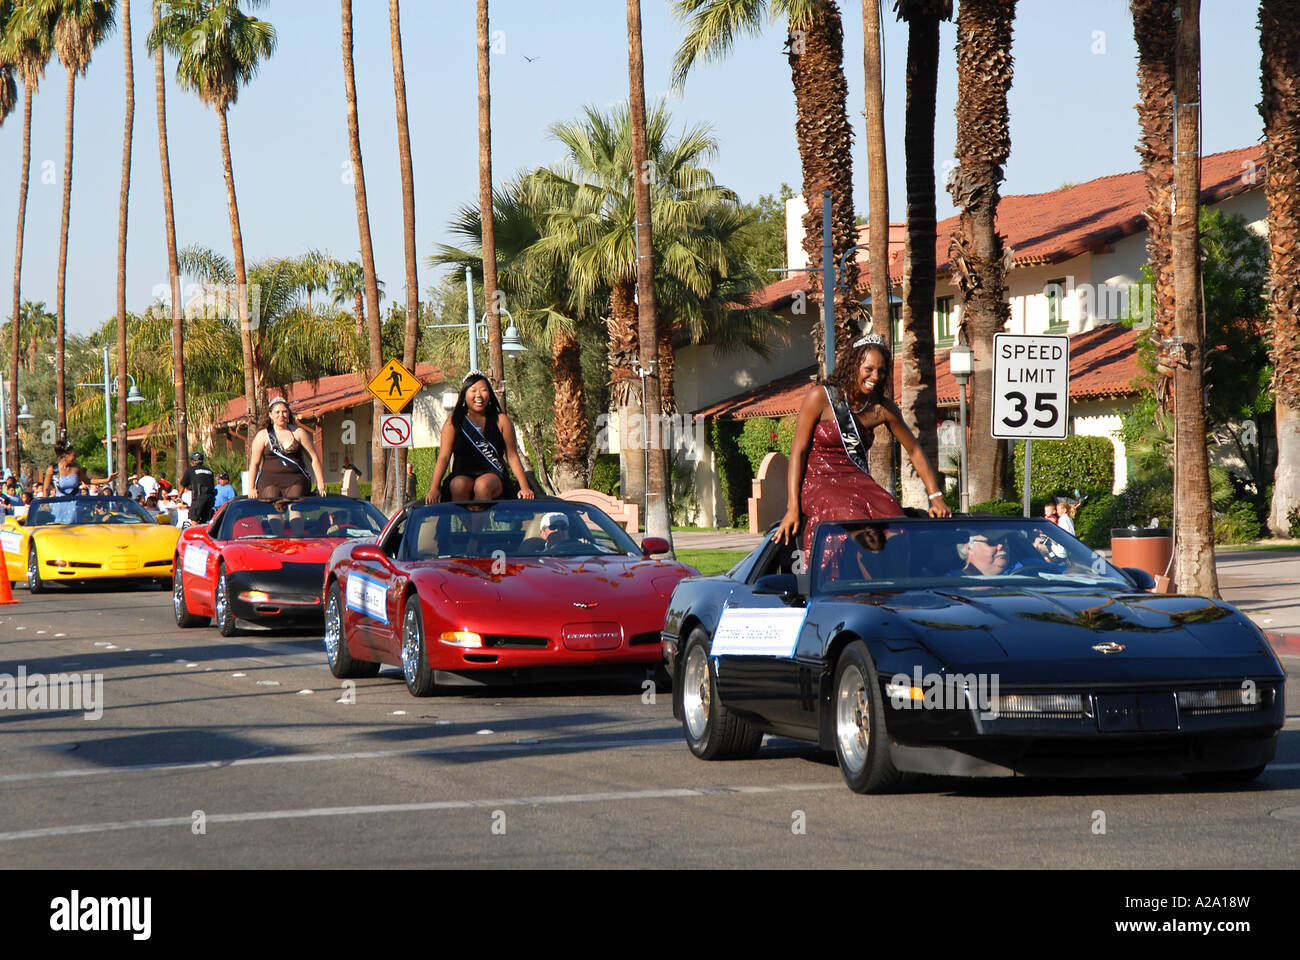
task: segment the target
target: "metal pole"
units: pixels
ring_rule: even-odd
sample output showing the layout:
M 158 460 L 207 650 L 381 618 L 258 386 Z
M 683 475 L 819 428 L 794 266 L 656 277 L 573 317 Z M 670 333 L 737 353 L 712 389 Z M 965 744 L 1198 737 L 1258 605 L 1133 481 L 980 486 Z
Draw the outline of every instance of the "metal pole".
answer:
M 108 357 L 108 349 L 106 345 L 103 349 L 103 381 L 105 412 L 105 441 L 107 456 L 107 474 L 111 476 L 114 472 L 113 465 L 113 443 L 110 404 L 110 391 Z
M 823 249 L 822 253 L 823 291 L 823 316 L 824 328 L 825 372 L 828 377 L 833 372 L 835 363 L 835 337 L 833 300 L 835 285 L 835 278 L 832 245 L 832 228 L 831 224 L 832 208 L 831 191 L 827 188 L 823 193 Z
M 1023 500 L 1023 514 L 1026 519 L 1031 517 L 1030 493 L 1031 489 L 1031 462 L 1032 440 L 1028 437 L 1025 441 L 1024 454 L 1024 477 Z
M 967 433 L 967 409 L 966 386 L 967 379 L 963 377 L 959 382 L 960 416 L 960 463 L 959 478 L 960 488 L 959 492 L 961 513 L 969 513 L 969 500 L 967 458 L 968 454 Z
M 474 300 L 471 269 L 466 267 L 465 272 L 468 303 L 469 338 L 469 364 L 471 370 L 478 370 L 477 348 L 478 344 L 477 335 L 477 315 Z
M 0 471 L 8 471 L 7 423 L 7 405 L 5 401 L 5 380 L 0 374 Z M 15 475 L 19 472 L 15 470 Z

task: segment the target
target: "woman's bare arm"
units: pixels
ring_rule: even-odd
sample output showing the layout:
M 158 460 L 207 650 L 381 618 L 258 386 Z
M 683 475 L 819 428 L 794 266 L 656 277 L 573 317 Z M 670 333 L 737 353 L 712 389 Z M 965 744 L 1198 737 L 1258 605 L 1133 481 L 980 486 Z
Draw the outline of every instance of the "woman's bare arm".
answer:
M 516 437 L 514 427 L 507 415 L 501 413 L 498 424 L 506 446 L 507 458 L 511 468 L 519 482 L 520 487 L 519 498 L 524 499 L 534 499 L 534 493 L 529 486 L 523 466 L 518 453 Z
M 787 511 L 778 528 L 776 538 L 782 542 L 792 541 L 800 524 L 801 490 L 814 431 L 827 405 L 825 390 L 821 385 L 815 385 L 805 396 L 796 421 L 795 434 L 793 438 L 787 478 Z

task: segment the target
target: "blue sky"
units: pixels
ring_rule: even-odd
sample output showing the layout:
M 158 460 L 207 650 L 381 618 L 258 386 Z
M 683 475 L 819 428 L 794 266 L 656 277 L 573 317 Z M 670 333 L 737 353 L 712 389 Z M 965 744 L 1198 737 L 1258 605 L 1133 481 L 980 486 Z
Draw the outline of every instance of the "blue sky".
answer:
M 277 26 L 278 50 L 230 111 L 230 130 L 246 254 L 251 261 L 319 248 L 354 258 L 359 248 L 352 186 L 342 176 L 349 169 L 340 48 L 340 10 L 334 0 L 273 0 L 254 12 Z M 1135 52 L 1126 0 L 1020 0 L 1013 47 L 1017 70 L 1010 98 L 1013 146 L 1003 193 L 1032 193 L 1137 167 Z M 559 160 L 559 145 L 547 136 L 550 123 L 577 117 L 586 103 L 605 107 L 627 96 L 625 4 L 619 0 L 492 0 L 492 26 L 503 49 L 492 57 L 494 174 L 499 182 L 519 170 Z M 421 290 L 441 276 L 424 264 L 457 208 L 478 197 L 474 0 L 404 0 L 402 14 L 415 181 Z M 714 174 L 748 201 L 800 180 L 789 69 L 781 51 L 785 28 L 773 25 L 759 37 L 742 39 L 730 60 L 700 66 L 669 105 L 678 123 L 709 123 L 720 143 Z M 115 312 L 117 219 L 123 116 L 122 38 L 117 32 L 97 51 L 86 78 L 78 83 L 67 315 L 70 331 L 86 332 Z M 386 0 L 353 0 L 362 143 L 377 264 L 389 298 L 403 299 L 402 222 Z M 1205 0 L 1203 7 L 1203 150 L 1208 153 L 1250 145 L 1259 140 L 1259 53 L 1255 5 L 1228 0 Z M 135 142 L 128 257 L 128 308 L 142 311 L 167 284 L 152 65 L 144 46 L 152 9 L 149 0 L 132 3 L 136 82 Z M 230 239 L 215 114 L 175 87 L 169 60 L 168 121 L 179 243 L 200 243 L 229 254 Z M 63 157 L 65 73 L 55 61 L 35 97 L 22 296 L 54 307 Z M 893 220 L 903 219 L 902 148 L 906 31 L 886 10 L 887 140 Z M 0 129 L 0 259 L 8 314 L 21 147 L 21 107 Z M 859 134 L 853 160 L 857 212 L 865 215 L 867 184 L 862 123 L 862 29 L 860 4 L 842 0 L 850 115 Z M 647 96 L 666 96 L 671 59 L 682 34 L 665 0 L 643 0 Z M 942 26 L 936 157 L 940 181 L 954 144 L 955 24 Z M 955 211 L 941 188 L 937 206 L 941 218 Z

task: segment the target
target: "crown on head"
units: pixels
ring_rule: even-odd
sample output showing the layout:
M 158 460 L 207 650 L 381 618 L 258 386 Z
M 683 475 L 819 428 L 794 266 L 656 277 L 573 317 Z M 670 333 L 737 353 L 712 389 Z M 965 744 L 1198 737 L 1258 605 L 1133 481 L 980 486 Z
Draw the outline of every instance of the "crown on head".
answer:
M 480 377 L 488 379 L 487 374 L 477 369 L 472 369 L 467 372 L 462 381 L 462 388 L 472 379 Z
M 887 347 L 885 340 L 879 335 L 874 332 L 869 332 L 853 343 L 854 348 L 865 346 L 874 346 Z

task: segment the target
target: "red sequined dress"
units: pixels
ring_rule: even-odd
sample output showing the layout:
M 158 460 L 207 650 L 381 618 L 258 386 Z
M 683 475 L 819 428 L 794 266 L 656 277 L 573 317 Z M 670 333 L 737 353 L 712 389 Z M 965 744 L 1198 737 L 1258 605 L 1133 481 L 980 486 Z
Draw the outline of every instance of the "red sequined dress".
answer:
M 850 460 L 844 448 L 837 423 L 834 419 L 823 419 L 816 424 L 801 488 L 800 505 L 804 520 L 804 550 L 810 550 L 815 529 L 820 522 L 901 516 L 903 512 L 899 501 Z M 872 431 L 860 430 L 865 453 L 872 441 Z

